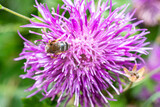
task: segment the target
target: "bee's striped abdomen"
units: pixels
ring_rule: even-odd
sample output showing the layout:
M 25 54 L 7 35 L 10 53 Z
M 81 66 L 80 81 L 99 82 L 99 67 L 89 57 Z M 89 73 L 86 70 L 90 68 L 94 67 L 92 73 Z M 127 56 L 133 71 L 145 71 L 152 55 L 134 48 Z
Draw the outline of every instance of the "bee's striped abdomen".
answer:
M 68 50 L 69 48 L 69 44 L 67 42 L 61 41 L 59 43 L 58 41 L 59 50 L 63 52 L 64 51 Z

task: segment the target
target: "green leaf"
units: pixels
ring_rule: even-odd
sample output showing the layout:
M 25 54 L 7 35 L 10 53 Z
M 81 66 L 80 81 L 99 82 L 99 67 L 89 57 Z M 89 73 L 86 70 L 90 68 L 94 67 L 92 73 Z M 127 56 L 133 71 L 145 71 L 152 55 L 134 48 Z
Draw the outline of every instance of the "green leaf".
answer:
M 109 103 L 111 107 L 117 107 L 118 104 L 118 107 L 126 107 L 126 103 L 127 103 L 127 101 L 124 95 L 117 96 L 119 97 L 115 96 L 115 99 L 117 99 L 117 101 L 109 101 Z M 117 97 L 117 98 L 116 98 Z
M 146 100 L 142 107 L 148 107 L 152 104 L 151 103 L 155 101 L 159 98 L 160 98 L 160 92 L 158 92 L 154 93 L 147 101 Z
M 38 95 L 33 96 L 30 98 L 24 98 L 22 99 L 23 105 L 23 107 L 50 107 L 54 106 L 52 107 L 56 106 L 57 102 L 56 104 L 56 101 L 51 101 L 51 99 L 50 98 L 40 101 L 41 97 L 42 98 L 44 97 L 40 94 L 36 94 Z
M 43 22 L 34 17 L 33 18 L 32 16 L 31 21 L 36 22 L 41 22 L 41 23 Z
M 160 34 L 158 33 L 159 31 L 159 26 L 154 26 L 156 27 L 150 27 L 146 28 L 148 29 L 149 32 L 150 30 L 150 34 L 147 35 L 147 41 L 151 42 L 155 41 L 156 37 Z
M 42 18 L 43 18 L 43 17 L 39 11 L 38 12 L 38 16 Z
M 49 9 L 54 8 L 56 9 L 59 3 L 60 6 L 64 4 L 62 0 L 46 0 L 45 2 L 47 5 Z
M 126 4 L 130 4 L 128 8 L 131 8 L 131 5 L 132 1 L 130 0 L 112 0 L 114 4 L 115 2 L 116 4 L 112 7 L 114 8 L 119 7 L 125 4 L 128 5 Z
M 56 12 L 58 4 L 60 5 L 60 7 L 64 4 L 62 0 L 46 0 L 45 2 L 47 5 L 50 11 L 53 11 L 50 9 L 54 8 Z M 60 8 L 60 13 L 61 15 L 64 10 Z
M 127 9 L 131 8 L 132 5 L 131 4 L 132 1 L 130 0 L 112 0 L 112 4 L 116 4 L 114 5 L 113 5 L 112 9 L 114 10 L 116 8 L 121 6 L 125 4 L 128 5 L 126 4 L 130 4 Z M 101 1 L 106 2 L 108 0 L 103 0 Z
M 3 7 L 0 3 L 0 9 L 4 8 Z

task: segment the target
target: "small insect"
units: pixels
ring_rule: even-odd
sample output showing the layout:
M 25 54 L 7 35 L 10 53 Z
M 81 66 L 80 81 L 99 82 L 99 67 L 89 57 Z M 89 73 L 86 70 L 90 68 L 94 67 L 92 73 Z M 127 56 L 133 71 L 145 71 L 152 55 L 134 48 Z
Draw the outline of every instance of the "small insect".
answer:
M 61 39 L 57 39 L 53 41 L 49 40 L 50 41 L 46 44 L 45 49 L 45 51 L 48 53 L 52 53 L 56 55 L 61 54 L 63 52 L 68 50 L 70 46 L 67 42 L 63 41 L 58 41 Z
M 126 68 L 125 67 L 123 68 L 125 73 L 127 74 L 130 81 L 132 82 L 136 82 L 141 81 L 144 77 L 143 76 L 145 71 L 145 67 L 143 67 L 137 71 L 137 65 L 133 65 L 135 66 L 133 67 L 132 71 L 130 71 Z

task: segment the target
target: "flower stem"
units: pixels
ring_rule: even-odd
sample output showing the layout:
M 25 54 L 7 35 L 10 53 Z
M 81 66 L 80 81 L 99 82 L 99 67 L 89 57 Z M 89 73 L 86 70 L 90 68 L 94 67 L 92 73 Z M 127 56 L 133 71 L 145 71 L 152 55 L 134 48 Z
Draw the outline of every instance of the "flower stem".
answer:
M 131 83 L 122 91 L 124 92 L 131 88 L 133 84 L 133 82 L 129 82 Z
M 31 19 L 30 18 L 20 14 L 5 7 L 0 4 L 0 9 L 2 9 L 8 12 L 13 14 L 22 18 L 30 21 Z

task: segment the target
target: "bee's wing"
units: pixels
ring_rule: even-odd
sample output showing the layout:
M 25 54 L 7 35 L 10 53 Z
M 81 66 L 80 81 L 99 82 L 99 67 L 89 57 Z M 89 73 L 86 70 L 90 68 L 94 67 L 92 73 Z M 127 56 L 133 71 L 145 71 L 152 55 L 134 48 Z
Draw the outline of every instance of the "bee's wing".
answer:
M 130 74 L 128 69 L 124 67 L 123 69 L 124 71 L 127 75 L 131 75 Z
M 132 72 L 136 72 L 137 68 L 137 65 L 135 64 L 132 70 Z
M 137 72 L 140 77 L 140 79 L 143 75 L 145 71 L 145 67 L 142 68 L 137 71 Z

